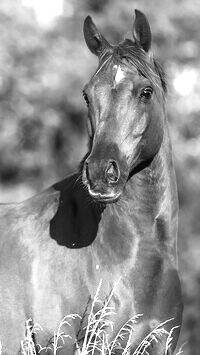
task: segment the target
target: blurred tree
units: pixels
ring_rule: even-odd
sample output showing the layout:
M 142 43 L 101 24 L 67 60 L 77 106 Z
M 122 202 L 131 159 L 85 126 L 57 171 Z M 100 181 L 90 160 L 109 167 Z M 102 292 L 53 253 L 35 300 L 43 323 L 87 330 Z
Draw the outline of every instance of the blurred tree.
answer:
M 109 0 L 100 0 L 102 1 L 96 0 L 87 0 L 86 2 L 86 6 L 85 8 L 92 11 L 93 12 L 97 13 L 102 12 L 102 11 L 107 4 L 108 4 Z

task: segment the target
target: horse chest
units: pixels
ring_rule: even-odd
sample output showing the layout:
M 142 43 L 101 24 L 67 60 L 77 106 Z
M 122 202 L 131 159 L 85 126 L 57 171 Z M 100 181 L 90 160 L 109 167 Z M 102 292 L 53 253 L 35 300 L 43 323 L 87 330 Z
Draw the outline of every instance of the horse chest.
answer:
M 149 224 L 144 227 L 138 222 L 141 220 L 132 217 L 128 218 L 128 213 L 125 212 L 126 218 L 123 217 L 123 213 L 115 213 L 103 219 L 99 226 L 97 237 L 91 246 L 94 265 L 94 273 L 103 279 L 108 280 L 110 285 L 121 278 L 126 284 L 127 299 L 131 293 L 132 298 L 131 303 L 138 307 L 138 309 L 150 309 L 156 297 L 157 291 L 164 274 L 165 267 L 168 257 L 163 251 L 163 244 L 154 236 L 154 227 L 153 223 Z

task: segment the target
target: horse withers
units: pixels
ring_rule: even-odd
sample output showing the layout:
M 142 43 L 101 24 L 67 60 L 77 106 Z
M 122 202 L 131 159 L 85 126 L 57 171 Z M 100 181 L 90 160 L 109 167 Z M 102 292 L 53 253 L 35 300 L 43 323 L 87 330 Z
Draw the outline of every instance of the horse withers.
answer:
M 19 353 L 27 328 L 24 323 L 31 318 L 32 324 L 40 324 L 42 329 L 32 332 L 32 340 L 39 354 L 52 354 L 53 342 L 59 340 L 57 354 L 73 355 L 77 347 L 81 348 L 84 336 L 86 311 L 89 300 L 94 298 L 100 281 L 102 285 L 99 291 L 98 298 L 105 301 L 117 283 L 111 302 L 114 312 L 110 312 L 109 321 L 113 323 L 113 329 L 108 327 L 108 339 L 111 343 L 125 323 L 134 317 L 138 318 L 128 345 L 129 354 L 135 354 L 141 341 L 160 324 L 165 324 L 165 332 L 160 336 L 156 333 L 152 333 L 152 339 L 139 350 L 154 355 L 172 354 L 176 346 L 180 329 L 182 314 L 181 290 L 177 269 L 177 222 L 178 208 L 176 184 L 165 107 L 166 82 L 163 71 L 151 52 L 151 33 L 148 21 L 140 11 L 136 10 L 132 39 L 127 39 L 115 46 L 111 45 L 98 30 L 90 17 L 86 18 L 84 25 L 85 40 L 91 52 L 99 57 L 99 66 L 83 91 L 88 108 L 89 151 L 78 172 L 30 199 L 19 204 L 1 205 L 0 242 L 0 338 L 2 345 L 2 354 L 14 355 Z M 121 336 L 119 346 L 113 350 L 112 354 L 122 354 L 126 344 Z M 63 319 L 61 334 L 62 338 L 53 337 Z M 167 334 L 173 336 L 166 346 Z M 74 316 L 70 318 L 73 313 L 83 317 Z

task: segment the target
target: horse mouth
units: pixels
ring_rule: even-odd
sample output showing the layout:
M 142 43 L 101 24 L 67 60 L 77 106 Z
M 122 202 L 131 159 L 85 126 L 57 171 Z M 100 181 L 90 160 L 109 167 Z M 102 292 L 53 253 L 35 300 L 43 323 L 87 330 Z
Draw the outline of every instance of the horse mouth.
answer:
M 121 194 L 121 192 L 115 193 L 105 194 L 99 193 L 101 192 L 96 192 L 90 189 L 89 185 L 88 187 L 88 191 L 91 197 L 97 202 L 108 203 L 112 203 L 117 202 Z

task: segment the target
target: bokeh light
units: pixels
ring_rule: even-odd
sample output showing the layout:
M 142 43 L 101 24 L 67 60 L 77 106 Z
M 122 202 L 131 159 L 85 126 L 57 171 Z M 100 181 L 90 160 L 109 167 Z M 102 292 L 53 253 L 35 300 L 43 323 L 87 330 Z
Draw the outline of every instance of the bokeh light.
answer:
M 185 68 L 181 71 L 176 73 L 176 76 L 174 80 L 173 79 L 173 84 L 175 89 L 180 95 L 185 96 L 191 93 L 197 81 L 198 76 L 198 72 L 193 68 L 189 67 L 183 67 Z
M 63 0 L 22 0 L 22 4 L 26 6 L 31 7 L 35 12 L 38 22 L 43 25 L 47 25 L 51 24 L 54 19 L 58 16 L 62 15 L 63 11 Z

